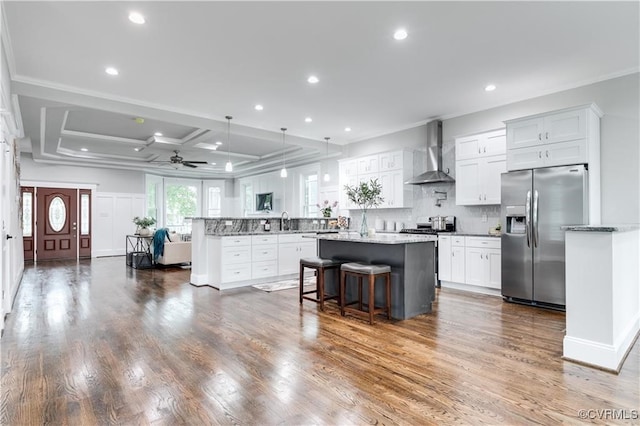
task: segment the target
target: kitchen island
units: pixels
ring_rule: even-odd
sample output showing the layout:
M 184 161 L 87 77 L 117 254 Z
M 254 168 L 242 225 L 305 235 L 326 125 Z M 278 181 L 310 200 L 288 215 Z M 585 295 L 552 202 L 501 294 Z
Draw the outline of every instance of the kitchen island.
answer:
M 436 236 L 411 235 L 407 234 L 388 234 L 363 237 L 353 233 L 345 234 L 337 234 L 317 235 L 318 243 L 318 253 L 320 257 L 342 260 L 375 264 L 385 264 L 391 266 L 391 316 L 395 319 L 406 319 L 432 311 L 432 303 L 435 298 L 435 265 L 434 261 Z M 328 292 L 337 291 L 337 283 L 331 274 L 325 276 Z M 376 305 L 384 303 L 384 287 L 377 284 L 375 297 Z M 347 300 L 354 300 L 356 291 L 353 286 L 348 286 L 347 291 Z M 363 285 L 363 300 L 368 299 L 368 289 Z

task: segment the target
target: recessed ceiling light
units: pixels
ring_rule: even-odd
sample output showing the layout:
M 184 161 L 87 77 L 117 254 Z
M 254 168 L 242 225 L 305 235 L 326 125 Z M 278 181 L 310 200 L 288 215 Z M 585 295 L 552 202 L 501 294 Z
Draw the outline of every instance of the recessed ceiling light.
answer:
M 254 109 L 258 111 L 262 111 L 264 109 L 263 105 L 257 104 L 254 107 Z
M 217 145 L 221 145 L 224 143 L 220 141 L 216 141 L 215 144 Z
M 393 36 L 395 40 L 402 40 L 406 39 L 408 34 L 407 33 L 405 29 L 399 29 L 395 31 Z
M 113 76 L 117 76 L 119 73 L 119 72 L 116 68 L 112 67 L 107 67 L 105 70 L 106 73 Z
M 311 123 L 313 121 L 311 117 L 306 117 L 304 121 L 307 123 Z
M 159 137 L 163 136 L 163 133 L 159 132 L 155 132 L 154 135 L 154 136 L 158 136 Z
M 87 152 L 89 150 L 86 148 L 81 148 L 80 150 L 84 152 Z
M 315 84 L 319 82 L 318 76 L 312 75 L 307 78 L 308 83 Z
M 208 164 L 212 165 L 216 165 L 216 163 L 214 162 L 212 162 Z
M 345 132 L 350 132 L 352 129 L 349 127 L 345 127 Z
M 141 14 L 137 12 L 131 12 L 128 17 L 128 19 L 132 22 L 136 24 L 143 24 L 146 22 L 145 17 Z
M 134 151 L 138 152 L 141 151 L 142 148 L 138 147 L 137 147 L 133 149 L 135 150 Z
M 493 84 L 490 84 L 485 87 L 485 91 L 490 92 L 490 91 L 494 91 L 496 88 L 497 87 Z

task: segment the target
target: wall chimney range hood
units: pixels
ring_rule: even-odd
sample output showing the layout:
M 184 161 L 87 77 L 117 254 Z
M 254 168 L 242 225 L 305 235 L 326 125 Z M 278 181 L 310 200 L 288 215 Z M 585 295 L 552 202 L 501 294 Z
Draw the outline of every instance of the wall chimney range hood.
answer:
M 437 120 L 426 123 L 427 129 L 427 166 L 425 172 L 414 177 L 404 184 L 409 184 L 417 185 L 446 182 L 452 182 L 455 180 L 442 170 L 442 122 Z

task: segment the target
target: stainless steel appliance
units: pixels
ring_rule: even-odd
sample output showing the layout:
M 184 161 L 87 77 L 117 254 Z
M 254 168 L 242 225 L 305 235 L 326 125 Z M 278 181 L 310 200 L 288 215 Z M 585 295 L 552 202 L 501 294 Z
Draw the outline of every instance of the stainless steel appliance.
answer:
M 502 296 L 507 301 L 545 306 L 558 309 L 564 309 L 565 301 L 565 233 L 560 226 L 588 223 L 588 171 L 585 165 L 576 165 L 517 171 L 502 174 L 502 209 L 501 216 L 504 227 L 501 239 L 502 265 Z
M 416 228 L 405 228 L 400 230 L 400 233 L 411 234 L 434 235 L 434 238 L 438 233 L 451 232 L 456 232 L 456 216 L 436 216 L 438 218 L 442 218 L 444 223 L 444 229 L 437 229 L 433 226 L 435 217 L 430 217 L 426 223 L 418 223 Z M 437 238 L 435 238 L 434 263 L 434 267 L 436 287 L 440 287 L 440 283 L 438 279 L 438 247 Z M 438 223 L 439 227 L 441 227 L 441 223 Z M 436 220 L 440 222 L 440 219 Z

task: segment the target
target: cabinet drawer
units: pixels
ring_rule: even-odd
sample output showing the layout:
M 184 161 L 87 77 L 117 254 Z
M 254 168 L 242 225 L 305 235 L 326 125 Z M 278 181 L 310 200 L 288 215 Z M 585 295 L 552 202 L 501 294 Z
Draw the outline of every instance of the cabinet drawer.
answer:
M 252 247 L 252 258 L 251 258 L 253 262 L 260 261 L 273 260 L 277 259 L 277 245 L 270 245 L 272 246 L 264 245 L 258 245 Z
M 251 237 L 252 246 L 253 245 L 273 245 L 277 244 L 278 240 L 278 236 L 276 235 L 255 235 Z
M 277 275 L 278 266 L 276 260 L 271 260 L 273 261 L 268 261 L 256 262 L 252 264 L 252 279 L 270 277 Z
M 451 245 L 454 246 L 465 246 L 465 237 L 463 236 L 452 236 L 451 239 Z
M 495 238 L 473 237 L 466 237 L 466 247 L 488 248 L 492 248 L 501 249 L 501 242 L 500 238 Z
M 238 281 L 247 280 L 251 279 L 251 269 L 244 265 L 225 265 L 222 269 L 221 274 L 222 282 L 231 282 Z
M 282 234 L 278 235 L 278 243 L 294 243 L 305 242 L 314 241 L 307 238 L 302 238 L 305 236 L 315 236 L 315 233 L 297 233 L 293 234 Z
M 223 251 L 222 256 L 222 265 L 229 264 L 246 263 L 251 262 L 251 247 L 237 247 L 235 248 L 231 248 Z
M 221 243 L 222 247 L 246 246 L 251 244 L 251 236 L 230 236 L 228 237 L 221 237 Z

